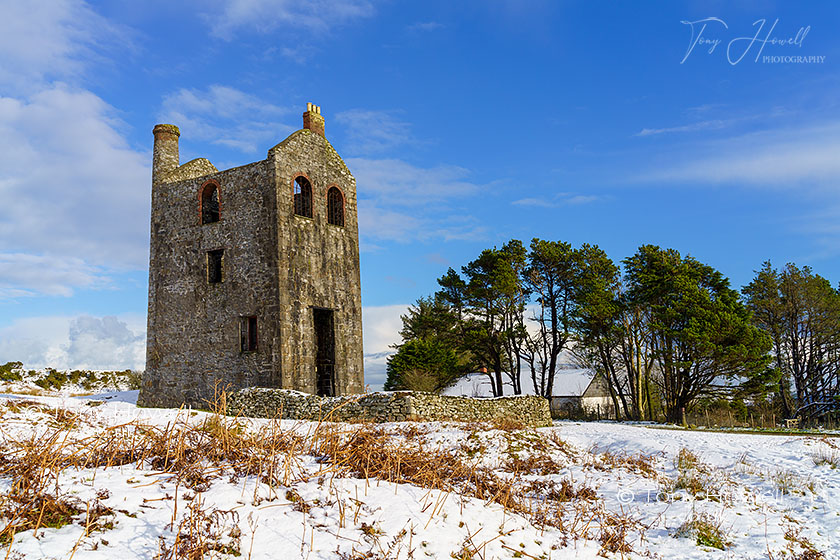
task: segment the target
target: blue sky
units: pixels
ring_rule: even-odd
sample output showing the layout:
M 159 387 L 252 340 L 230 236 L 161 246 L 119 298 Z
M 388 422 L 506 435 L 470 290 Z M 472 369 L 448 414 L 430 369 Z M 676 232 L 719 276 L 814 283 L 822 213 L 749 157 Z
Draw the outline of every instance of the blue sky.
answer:
M 16 358 L 34 366 L 142 368 L 144 353 L 152 126 L 163 121 L 181 128 L 181 160 L 207 156 L 219 169 L 260 160 L 269 148 L 301 126 L 301 113 L 310 101 L 322 106 L 327 137 L 345 158 L 358 181 L 366 353 L 380 352 L 397 339 L 400 310 L 435 289 L 435 280 L 450 267 L 459 268 L 485 248 L 516 238 L 538 237 L 599 245 L 618 261 L 646 242 L 676 248 L 720 269 L 739 288 L 766 259 L 808 265 L 834 282 L 840 281 L 840 167 L 840 6 L 832 3 L 730 2 L 524 2 L 502 1 L 397 3 L 356 0 L 207 0 L 200 2 L 39 0 L 32 2 L 1 0 L 0 9 L 0 363 Z M 373 366 L 367 378 L 372 385 L 381 383 L 381 370 Z

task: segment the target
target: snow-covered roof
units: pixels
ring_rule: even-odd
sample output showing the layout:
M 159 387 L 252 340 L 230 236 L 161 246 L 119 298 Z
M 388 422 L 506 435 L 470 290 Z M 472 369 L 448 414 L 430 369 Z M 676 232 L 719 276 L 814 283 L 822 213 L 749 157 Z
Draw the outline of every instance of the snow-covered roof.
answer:
M 595 376 L 592 369 L 568 368 L 557 370 L 554 377 L 553 396 L 582 396 Z M 452 396 L 493 397 L 491 382 L 485 373 L 475 372 L 462 377 L 453 385 L 443 390 L 441 394 Z M 523 372 L 521 382 L 523 395 L 536 395 L 530 374 Z M 513 389 L 506 375 L 503 373 L 504 387 L 504 395 L 513 395 Z

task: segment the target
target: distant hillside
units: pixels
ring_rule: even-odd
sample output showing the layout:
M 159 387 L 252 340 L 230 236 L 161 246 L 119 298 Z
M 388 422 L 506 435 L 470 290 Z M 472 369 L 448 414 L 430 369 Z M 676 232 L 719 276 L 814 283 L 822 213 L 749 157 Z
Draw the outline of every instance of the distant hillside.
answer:
M 0 392 L 39 395 L 37 394 L 63 393 L 78 394 L 139 389 L 141 373 L 133 370 L 113 371 L 85 370 L 59 370 L 52 368 L 28 369 L 20 362 L 9 362 L 0 366 Z

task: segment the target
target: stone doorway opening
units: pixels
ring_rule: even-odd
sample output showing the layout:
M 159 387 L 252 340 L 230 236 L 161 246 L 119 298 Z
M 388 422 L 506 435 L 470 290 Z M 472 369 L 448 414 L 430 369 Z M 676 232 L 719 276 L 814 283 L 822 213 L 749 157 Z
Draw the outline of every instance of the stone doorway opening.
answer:
M 334 315 L 333 309 L 313 308 L 314 330 L 315 330 L 316 380 L 317 396 L 335 396 L 335 348 Z

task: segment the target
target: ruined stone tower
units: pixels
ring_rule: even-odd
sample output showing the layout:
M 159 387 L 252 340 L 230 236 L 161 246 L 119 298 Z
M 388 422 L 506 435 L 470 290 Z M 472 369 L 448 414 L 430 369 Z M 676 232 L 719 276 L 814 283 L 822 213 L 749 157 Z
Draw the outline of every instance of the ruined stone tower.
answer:
M 363 362 L 358 231 L 355 179 L 324 135 L 324 120 L 318 107 L 309 103 L 303 118 L 304 127 L 269 150 L 265 160 L 220 172 L 204 157 L 179 165 L 179 128 L 167 123 L 154 127 L 149 295 L 146 368 L 138 403 L 145 406 L 208 405 L 216 386 L 233 390 L 250 386 L 286 388 L 322 395 L 355 393 L 363 391 Z

